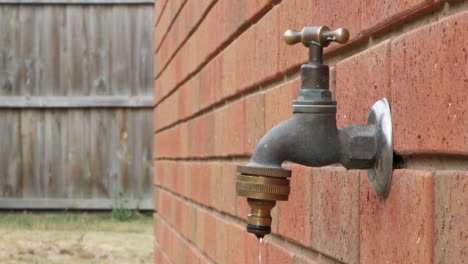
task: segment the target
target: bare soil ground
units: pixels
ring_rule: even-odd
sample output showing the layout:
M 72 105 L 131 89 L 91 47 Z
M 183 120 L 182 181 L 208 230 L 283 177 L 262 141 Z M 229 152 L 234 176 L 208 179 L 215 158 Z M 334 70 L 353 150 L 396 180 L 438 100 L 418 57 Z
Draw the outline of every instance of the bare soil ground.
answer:
M 0 264 L 21 264 L 25 263 L 50 264 L 75 263 L 73 264 L 110 263 L 117 264 L 152 263 L 153 249 L 152 222 L 151 217 L 140 216 L 136 219 L 122 222 L 113 219 L 107 215 L 73 214 L 69 213 L 55 214 L 5 214 L 0 212 Z

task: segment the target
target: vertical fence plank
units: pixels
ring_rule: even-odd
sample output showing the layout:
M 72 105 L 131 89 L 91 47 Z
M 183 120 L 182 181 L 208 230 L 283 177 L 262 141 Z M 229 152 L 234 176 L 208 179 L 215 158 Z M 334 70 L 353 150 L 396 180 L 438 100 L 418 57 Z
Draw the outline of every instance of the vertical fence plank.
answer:
M 19 119 L 19 112 L 8 110 L 0 115 L 0 137 L 0 148 L 1 152 L 0 157 L 0 197 L 20 197 L 21 193 L 21 170 L 22 172 L 21 163 L 21 135 Z

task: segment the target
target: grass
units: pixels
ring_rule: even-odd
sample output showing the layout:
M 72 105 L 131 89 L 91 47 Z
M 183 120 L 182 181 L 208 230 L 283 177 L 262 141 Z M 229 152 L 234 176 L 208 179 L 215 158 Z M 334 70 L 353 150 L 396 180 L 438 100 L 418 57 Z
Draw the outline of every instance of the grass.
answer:
M 152 226 L 152 218 L 138 213 L 133 217 L 125 220 L 117 219 L 106 214 L 102 214 L 76 213 L 74 212 L 38 214 L 34 214 L 30 212 L 24 212 L 20 213 L 14 213 L 0 214 L 0 228 L 21 228 L 27 230 L 70 230 L 93 231 L 106 231 L 129 232 L 142 232 Z
M 153 251 L 152 218 L 141 214 L 136 214 L 133 218 L 123 221 L 114 218 L 111 213 L 80 213 L 72 212 L 50 213 L 35 213 L 26 212 L 22 213 L 0 213 L 0 264 L 24 264 L 28 263 L 45 264 L 59 264 L 72 263 L 76 264 L 93 263 L 151 263 Z

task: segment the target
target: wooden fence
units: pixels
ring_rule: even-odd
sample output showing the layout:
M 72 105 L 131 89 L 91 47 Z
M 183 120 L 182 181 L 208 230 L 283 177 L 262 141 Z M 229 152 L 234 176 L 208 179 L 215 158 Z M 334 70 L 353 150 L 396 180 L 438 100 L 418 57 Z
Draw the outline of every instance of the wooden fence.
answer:
M 132 206 L 139 204 L 142 209 L 152 209 L 153 145 L 152 131 L 153 75 L 153 1 L 109 0 L 49 1 L 0 0 L 0 209 L 57 209 L 68 208 L 91 209 L 108 209 L 118 200 L 120 191 Z

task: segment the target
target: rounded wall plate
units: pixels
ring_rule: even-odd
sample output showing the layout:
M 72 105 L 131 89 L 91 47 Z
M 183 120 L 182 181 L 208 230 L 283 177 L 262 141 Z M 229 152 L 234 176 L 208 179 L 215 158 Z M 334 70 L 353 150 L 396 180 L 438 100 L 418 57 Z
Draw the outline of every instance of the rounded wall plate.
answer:
M 390 106 L 386 98 L 378 101 L 372 106 L 368 120 L 368 124 L 375 125 L 376 129 L 377 144 L 376 157 L 374 165 L 374 168 L 368 170 L 368 179 L 374 191 L 379 195 L 383 197 L 387 196 L 390 190 L 392 177 L 393 165 L 393 137 L 391 113 Z

